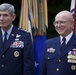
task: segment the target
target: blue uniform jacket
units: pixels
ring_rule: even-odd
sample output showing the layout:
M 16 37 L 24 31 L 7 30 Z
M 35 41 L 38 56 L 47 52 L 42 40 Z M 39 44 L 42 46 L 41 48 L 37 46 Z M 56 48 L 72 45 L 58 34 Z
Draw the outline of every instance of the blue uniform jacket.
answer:
M 11 33 L 7 43 L 6 44 L 4 48 L 4 49 L 3 51 L 2 42 L 2 37 L 1 28 L 0 31 L 0 75 L 34 75 L 34 58 L 33 47 L 30 35 L 30 33 L 17 28 L 14 26 Z
M 73 33 L 73 35 L 67 45 L 65 49 L 61 52 L 60 49 L 60 37 L 56 37 L 52 39 L 47 40 L 45 44 L 45 48 L 43 49 L 45 49 L 43 55 L 40 66 L 40 71 L 39 75 L 76 75 L 76 37 Z

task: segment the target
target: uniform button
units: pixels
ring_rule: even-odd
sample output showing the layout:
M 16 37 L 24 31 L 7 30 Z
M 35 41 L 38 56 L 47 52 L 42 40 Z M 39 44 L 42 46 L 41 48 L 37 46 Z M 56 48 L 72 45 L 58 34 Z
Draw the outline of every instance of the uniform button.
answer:
M 49 61 L 50 57 L 48 57 L 48 59 Z
M 58 62 L 61 62 L 61 60 L 58 60 Z
M 1 67 L 4 67 L 4 65 L 1 65 Z
M 2 55 L 2 59 L 3 58 L 6 56 Z
M 59 71 L 59 68 L 55 69 L 58 71 Z

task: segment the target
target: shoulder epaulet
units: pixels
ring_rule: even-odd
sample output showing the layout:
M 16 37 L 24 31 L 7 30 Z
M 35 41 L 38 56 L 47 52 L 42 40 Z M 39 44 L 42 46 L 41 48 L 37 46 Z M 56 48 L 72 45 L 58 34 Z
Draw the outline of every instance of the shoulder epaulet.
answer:
M 28 33 L 30 32 L 21 28 L 18 28 L 18 30 L 24 32 Z

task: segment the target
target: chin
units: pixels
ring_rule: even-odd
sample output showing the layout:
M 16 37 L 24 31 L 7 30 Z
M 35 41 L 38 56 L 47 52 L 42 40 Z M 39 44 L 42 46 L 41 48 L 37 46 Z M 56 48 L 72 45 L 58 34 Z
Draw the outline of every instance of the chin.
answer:
M 1 24 L 0 27 L 3 27 Z
M 7 26 L 0 26 L 0 27 L 5 28 Z
M 63 33 L 58 33 L 59 35 L 63 35 Z

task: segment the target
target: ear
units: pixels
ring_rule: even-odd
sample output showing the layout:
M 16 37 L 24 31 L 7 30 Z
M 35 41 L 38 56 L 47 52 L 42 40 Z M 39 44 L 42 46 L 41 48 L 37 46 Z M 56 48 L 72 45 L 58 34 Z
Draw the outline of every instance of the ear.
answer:
M 72 22 L 71 23 L 73 29 L 74 27 L 74 18 Z
M 14 21 L 16 17 L 16 14 L 13 14 L 12 17 L 12 21 Z

